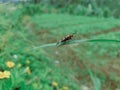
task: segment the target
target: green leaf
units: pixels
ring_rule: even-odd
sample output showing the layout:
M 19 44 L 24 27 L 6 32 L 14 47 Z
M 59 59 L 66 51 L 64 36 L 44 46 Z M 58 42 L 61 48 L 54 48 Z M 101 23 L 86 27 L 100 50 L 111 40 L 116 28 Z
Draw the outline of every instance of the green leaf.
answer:
M 62 42 L 57 45 L 57 43 L 54 43 L 46 44 L 36 47 L 31 48 L 33 49 L 43 48 L 46 47 L 59 46 L 71 44 L 76 44 L 88 42 L 113 42 L 120 43 L 120 40 L 116 40 L 106 39 L 85 39 L 81 40 L 70 40 L 66 42 Z

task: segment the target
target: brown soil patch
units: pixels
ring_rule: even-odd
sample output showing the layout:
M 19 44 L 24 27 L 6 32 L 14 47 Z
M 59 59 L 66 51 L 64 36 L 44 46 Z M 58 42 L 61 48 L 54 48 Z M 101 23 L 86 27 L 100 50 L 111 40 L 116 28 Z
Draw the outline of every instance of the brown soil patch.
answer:
M 120 27 L 115 27 L 108 30 L 105 30 L 101 32 L 102 31 L 99 31 L 93 34 L 85 34 L 82 36 L 87 36 L 88 37 L 93 36 L 97 36 L 101 34 L 108 34 L 108 33 L 120 31 Z

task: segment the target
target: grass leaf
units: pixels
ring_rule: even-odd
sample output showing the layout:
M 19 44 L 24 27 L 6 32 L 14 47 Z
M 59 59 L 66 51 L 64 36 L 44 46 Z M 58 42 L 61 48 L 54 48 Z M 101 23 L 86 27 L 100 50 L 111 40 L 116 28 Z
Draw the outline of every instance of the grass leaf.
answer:
M 43 48 L 46 47 L 59 46 L 71 44 L 75 44 L 87 42 L 115 42 L 120 43 L 120 40 L 106 39 L 84 39 L 82 40 L 70 40 L 66 42 L 62 42 L 57 45 L 57 43 L 55 43 L 45 44 L 37 47 L 33 47 L 33 49 Z

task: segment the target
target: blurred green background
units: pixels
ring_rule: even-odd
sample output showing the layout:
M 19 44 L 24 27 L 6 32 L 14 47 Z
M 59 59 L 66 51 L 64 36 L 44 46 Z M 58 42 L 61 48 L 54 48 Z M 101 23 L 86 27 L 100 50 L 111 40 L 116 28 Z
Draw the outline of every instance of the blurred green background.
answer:
M 51 44 L 52 43 L 56 43 L 60 40 L 67 35 L 77 32 L 74 36 L 72 40 L 97 39 L 101 39 L 120 40 L 120 1 L 118 0 L 58 0 L 28 0 L 30 1 L 25 0 L 19 1 L 21 0 L 1 0 L 0 3 L 0 90 L 120 90 L 120 42 L 106 42 L 108 41 L 100 42 L 86 42 L 82 43 L 59 46 L 60 47 L 54 46 L 46 47 L 42 48 L 41 45 Z M 5 71 L 10 71 L 10 77 L 6 78 L 2 76 L 6 75 L 1 73 Z

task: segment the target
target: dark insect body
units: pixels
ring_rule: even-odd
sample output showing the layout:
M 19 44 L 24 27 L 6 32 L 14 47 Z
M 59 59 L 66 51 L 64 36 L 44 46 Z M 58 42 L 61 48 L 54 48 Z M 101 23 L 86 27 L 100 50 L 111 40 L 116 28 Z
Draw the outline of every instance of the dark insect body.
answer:
M 73 37 L 73 33 L 72 35 L 68 35 L 59 41 L 61 42 L 65 42 L 72 39 Z
M 57 45 L 62 42 L 62 43 L 66 43 L 65 42 L 72 39 L 74 34 L 76 33 L 73 33 L 73 34 L 65 36 L 64 38 L 59 41 L 56 45 Z

